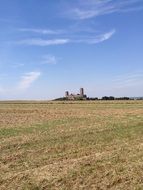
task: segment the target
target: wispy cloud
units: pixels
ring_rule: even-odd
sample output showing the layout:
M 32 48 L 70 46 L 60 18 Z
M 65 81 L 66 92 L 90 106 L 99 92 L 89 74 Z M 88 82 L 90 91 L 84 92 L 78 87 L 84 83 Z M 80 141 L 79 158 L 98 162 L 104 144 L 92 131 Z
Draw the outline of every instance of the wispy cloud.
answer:
M 22 75 L 21 78 L 20 78 L 18 83 L 8 87 L 9 86 L 2 87 L 4 86 L 0 86 L 0 95 L 4 95 L 6 98 L 8 94 L 9 98 L 10 96 L 14 96 L 18 94 L 20 94 L 24 92 L 31 87 L 32 84 L 41 76 L 41 72 L 36 72 L 32 71 L 34 72 L 29 72 Z
M 23 45 L 38 46 L 45 46 L 56 45 L 60 45 L 65 44 L 69 42 L 69 39 L 50 39 L 46 40 L 42 39 L 38 39 L 34 38 L 36 39 L 27 39 L 16 42 L 18 43 L 16 44 Z
M 82 43 L 91 44 L 95 44 L 100 43 L 109 39 L 115 34 L 115 29 L 114 29 L 109 32 L 102 34 L 96 36 L 91 38 L 87 38 L 76 40 L 75 41 L 75 42 Z
M 42 34 L 49 34 L 54 35 L 63 33 L 63 31 L 62 30 L 58 30 L 44 29 L 43 29 L 29 28 L 20 28 L 19 31 L 24 32 L 28 32 Z
M 70 28 L 62 30 L 63 29 L 58 29 L 50 30 L 52 29 L 34 28 L 22 28 L 18 29 L 19 31 L 24 32 L 32 33 L 29 38 L 18 41 L 18 42 L 15 43 L 20 45 L 35 46 L 40 46 L 44 47 L 47 46 L 62 45 L 72 43 L 96 44 L 110 39 L 115 33 L 115 29 L 112 30 L 108 32 L 100 33 L 94 32 L 98 30 L 93 25 L 89 28 L 90 22 L 88 25 L 87 22 L 82 22 L 84 20 L 92 18 L 95 18 L 102 15 L 107 15 L 107 14 L 132 11 L 139 10 L 143 9 L 143 5 L 142 0 L 88 0 L 85 1 L 81 0 L 77 0 L 77 3 L 73 3 L 67 11 L 68 16 L 73 19 L 82 20 L 81 22 L 76 22 L 77 23 L 85 23 L 86 29 L 84 26 L 84 29 L 79 27 L 77 31 L 74 31 L 74 29 Z M 53 57 L 49 57 L 51 58 L 48 58 L 47 62 L 55 62 L 51 60 L 53 59 Z M 42 36 L 40 35 L 45 35 L 48 34 L 48 39 L 45 39 L 44 36 L 40 37 Z M 35 32 L 38 37 L 36 38 L 34 34 Z M 54 38 L 53 35 L 57 35 Z M 34 38 L 31 37 L 33 34 Z M 69 4 L 71 3 L 70 1 Z
M 45 55 L 44 54 L 43 59 L 41 63 L 44 64 L 57 64 L 58 60 L 57 59 L 54 55 L 50 55 L 48 54 L 49 55 Z
M 88 0 L 84 2 L 79 0 L 76 6 L 68 11 L 68 16 L 69 14 L 70 18 L 84 20 L 84 19 L 88 19 L 99 16 L 113 13 L 117 12 L 117 13 L 121 12 L 134 11 L 143 9 L 143 7 L 142 0 L 128 0 L 130 1 L 124 0 L 117 1 L 113 0 L 101 0 L 103 1 L 97 0 Z
M 40 77 L 41 73 L 39 72 L 31 72 L 24 74 L 21 78 L 21 80 L 18 86 L 18 89 L 22 90 L 26 90 L 27 89 Z
M 46 46 L 57 45 L 61 45 L 71 43 L 77 43 L 92 44 L 96 44 L 107 40 L 111 38 L 115 33 L 115 29 L 112 30 L 108 32 L 97 35 L 93 35 L 92 33 L 92 36 L 88 34 L 87 34 L 83 37 L 79 35 L 75 36 L 77 35 L 71 36 L 72 37 L 66 39 L 66 38 L 48 40 L 40 39 L 28 39 L 19 41 L 15 44 L 21 45 L 36 46 Z M 51 56 L 52 57 L 48 57 L 46 61 L 48 62 L 52 62 L 56 61 L 54 60 L 55 58 Z
M 116 84 L 116 88 L 120 88 L 132 86 L 139 86 L 137 85 L 143 86 L 143 72 L 135 72 L 137 73 L 132 73 L 126 74 L 119 76 L 116 77 L 113 82 Z

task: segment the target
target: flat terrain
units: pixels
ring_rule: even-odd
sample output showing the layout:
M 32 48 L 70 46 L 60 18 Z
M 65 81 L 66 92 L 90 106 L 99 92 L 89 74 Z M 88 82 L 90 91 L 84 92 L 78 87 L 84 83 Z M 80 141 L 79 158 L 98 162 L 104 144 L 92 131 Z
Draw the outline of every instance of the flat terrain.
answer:
M 143 101 L 94 101 L 84 102 L 0 102 L 0 190 L 77 190 L 104 190 L 108 189 L 117 190 L 143 190 Z

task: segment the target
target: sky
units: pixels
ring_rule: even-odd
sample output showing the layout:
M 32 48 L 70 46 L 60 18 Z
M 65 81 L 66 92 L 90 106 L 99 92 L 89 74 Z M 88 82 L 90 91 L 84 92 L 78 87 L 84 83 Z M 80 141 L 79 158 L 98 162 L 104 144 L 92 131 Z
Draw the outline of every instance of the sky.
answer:
M 114 96 L 118 97 L 125 96 L 133 97 L 138 96 L 143 96 L 143 4 L 143 0 L 0 0 L 0 100 L 31 99 L 39 100 L 52 99 L 64 96 L 66 89 L 73 93 L 79 93 L 79 88 L 83 87 L 88 97 Z

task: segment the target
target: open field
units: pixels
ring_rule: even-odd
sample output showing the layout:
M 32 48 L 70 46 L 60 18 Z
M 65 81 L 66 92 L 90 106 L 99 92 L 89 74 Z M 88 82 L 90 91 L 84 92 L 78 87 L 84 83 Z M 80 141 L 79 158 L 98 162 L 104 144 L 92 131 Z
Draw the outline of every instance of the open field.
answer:
M 109 189 L 128 190 L 143 190 L 143 101 L 106 101 L 84 102 L 79 102 L 0 102 L 0 190 L 40 190 L 44 189 L 49 190 L 81 190 L 79 189 L 90 190 L 94 189 L 103 190 Z

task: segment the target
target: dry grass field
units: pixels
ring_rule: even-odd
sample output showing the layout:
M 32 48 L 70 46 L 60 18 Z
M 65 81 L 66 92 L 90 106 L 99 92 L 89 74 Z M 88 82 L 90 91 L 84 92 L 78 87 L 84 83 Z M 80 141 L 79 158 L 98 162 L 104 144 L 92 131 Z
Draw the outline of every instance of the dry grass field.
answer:
M 1 102 L 0 105 L 0 190 L 82 190 L 104 190 L 108 189 L 115 190 L 143 190 L 143 101 L 108 101 L 80 102 Z

